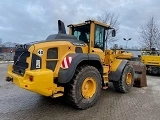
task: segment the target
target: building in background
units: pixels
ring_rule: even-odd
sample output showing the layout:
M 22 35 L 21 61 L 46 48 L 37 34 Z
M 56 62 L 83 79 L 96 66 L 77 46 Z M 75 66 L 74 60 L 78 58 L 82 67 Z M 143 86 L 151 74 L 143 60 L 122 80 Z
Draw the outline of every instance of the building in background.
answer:
M 0 46 L 0 60 L 5 60 L 9 61 L 13 60 L 14 55 L 15 51 L 15 47 L 8 47 Z

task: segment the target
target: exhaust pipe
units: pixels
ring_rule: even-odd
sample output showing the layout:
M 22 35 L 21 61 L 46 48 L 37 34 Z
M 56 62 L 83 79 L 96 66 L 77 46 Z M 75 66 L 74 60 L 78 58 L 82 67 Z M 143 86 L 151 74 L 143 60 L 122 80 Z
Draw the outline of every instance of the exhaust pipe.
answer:
M 60 20 L 58 20 L 58 33 L 65 34 L 66 34 L 65 26 L 63 22 Z

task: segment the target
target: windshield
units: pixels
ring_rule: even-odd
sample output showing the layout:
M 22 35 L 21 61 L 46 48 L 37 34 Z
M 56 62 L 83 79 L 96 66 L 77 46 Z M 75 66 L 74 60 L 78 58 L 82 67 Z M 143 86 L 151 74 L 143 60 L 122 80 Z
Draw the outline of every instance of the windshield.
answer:
M 77 39 L 85 42 L 88 43 L 90 38 L 90 26 L 88 23 L 87 25 L 77 26 L 78 27 L 73 27 L 72 31 L 72 35 L 74 35 Z
M 143 50 L 142 55 L 150 55 L 150 52 L 144 51 Z

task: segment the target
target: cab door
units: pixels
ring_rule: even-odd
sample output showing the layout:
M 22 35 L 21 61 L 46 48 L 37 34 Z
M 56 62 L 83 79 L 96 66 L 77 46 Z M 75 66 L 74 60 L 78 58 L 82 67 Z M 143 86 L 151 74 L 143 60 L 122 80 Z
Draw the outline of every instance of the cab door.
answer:
M 99 55 L 102 61 L 103 62 L 104 62 L 105 54 L 104 49 L 105 51 L 104 45 L 105 47 L 105 27 L 104 27 L 100 25 L 95 24 L 94 35 L 94 43 L 93 41 L 94 46 L 91 48 L 91 52 L 92 54 L 96 54 Z

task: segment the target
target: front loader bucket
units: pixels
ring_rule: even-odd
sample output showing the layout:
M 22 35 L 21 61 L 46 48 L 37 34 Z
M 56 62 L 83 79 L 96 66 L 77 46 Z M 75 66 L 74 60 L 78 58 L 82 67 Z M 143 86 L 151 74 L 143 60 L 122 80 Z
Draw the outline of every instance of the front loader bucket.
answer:
M 129 65 L 130 63 L 133 67 L 135 71 L 134 80 L 134 87 L 143 87 L 147 86 L 146 70 L 146 67 L 142 62 L 138 61 L 129 61 Z

